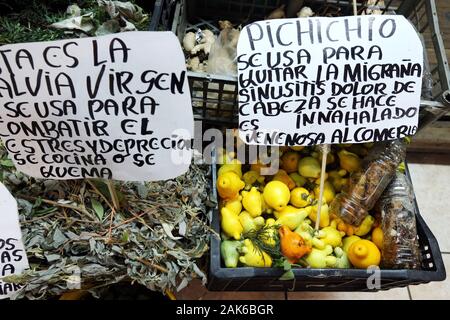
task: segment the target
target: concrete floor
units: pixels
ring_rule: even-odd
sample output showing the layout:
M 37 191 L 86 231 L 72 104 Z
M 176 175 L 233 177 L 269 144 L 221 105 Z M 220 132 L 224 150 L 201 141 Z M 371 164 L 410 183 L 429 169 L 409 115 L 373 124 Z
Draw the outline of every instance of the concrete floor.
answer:
M 450 218 L 450 174 L 450 156 L 445 154 L 415 154 L 408 155 L 408 160 L 416 162 L 409 164 L 411 175 L 420 212 L 429 227 L 437 239 L 442 253 L 447 273 L 450 273 L 450 238 L 449 234 Z M 357 300 L 361 299 L 378 300 L 390 300 L 397 299 L 401 300 L 442 299 L 450 299 L 450 275 L 445 281 L 394 289 L 373 293 L 349 292 L 292 292 L 287 293 L 281 292 L 210 292 L 203 287 L 200 282 L 195 281 L 187 288 L 177 294 L 177 299 L 212 300 L 241 299 L 272 300 L 297 299 L 305 300 L 336 299 L 348 299 Z M 424 159 L 428 160 L 426 164 L 422 163 Z

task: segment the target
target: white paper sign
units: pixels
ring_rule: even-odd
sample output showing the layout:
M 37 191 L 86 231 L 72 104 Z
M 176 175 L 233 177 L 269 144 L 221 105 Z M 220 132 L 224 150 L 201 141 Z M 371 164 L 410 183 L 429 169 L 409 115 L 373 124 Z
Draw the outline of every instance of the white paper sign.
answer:
M 423 53 L 421 41 L 413 27 L 403 16 L 377 16 L 356 17 L 280 19 L 257 22 L 246 26 L 240 34 L 238 45 L 239 117 L 240 137 L 248 144 L 283 145 L 312 145 L 328 143 L 357 143 L 395 139 L 416 134 L 420 101 Z
M 0 135 L 12 159 L 19 170 L 34 177 L 54 179 L 70 179 L 94 177 L 122 180 L 140 181 L 169 179 L 185 173 L 189 167 L 192 154 L 190 146 L 193 135 L 193 117 L 184 57 L 180 44 L 172 32 L 127 32 L 99 37 L 49 42 L 15 44 L 0 47 Z
M 4 276 L 9 276 L 13 274 L 19 274 L 24 270 L 29 268 L 26 252 L 23 245 L 21 232 L 19 224 L 17 202 L 2 183 L 0 183 L 0 299 L 4 299 L 9 297 L 15 292 L 21 288 L 21 286 L 16 284 L 5 282 L 1 280 Z

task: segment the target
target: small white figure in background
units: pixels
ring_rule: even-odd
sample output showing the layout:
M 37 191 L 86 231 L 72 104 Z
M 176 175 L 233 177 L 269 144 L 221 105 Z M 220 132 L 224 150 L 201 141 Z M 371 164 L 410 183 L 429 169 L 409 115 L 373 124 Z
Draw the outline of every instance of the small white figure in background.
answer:
M 200 43 L 194 46 L 190 51 L 191 54 L 194 55 L 198 53 L 200 51 L 204 51 L 205 54 L 209 54 L 212 46 L 215 41 L 215 37 L 212 31 L 206 29 L 202 31 L 203 35 L 203 37 L 200 42 Z
M 305 6 L 297 13 L 297 17 L 302 18 L 312 17 L 314 14 L 313 10 L 310 7 L 306 6 Z
M 186 33 L 183 39 L 183 47 L 185 51 L 189 52 L 195 47 L 196 43 L 195 35 L 193 32 L 190 32 Z

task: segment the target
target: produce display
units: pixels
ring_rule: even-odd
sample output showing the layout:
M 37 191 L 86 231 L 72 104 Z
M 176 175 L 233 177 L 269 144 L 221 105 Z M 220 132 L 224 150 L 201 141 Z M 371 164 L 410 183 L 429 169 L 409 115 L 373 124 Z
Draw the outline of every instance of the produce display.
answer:
M 314 228 L 317 216 L 321 168 L 320 161 L 322 156 L 320 147 L 280 147 L 279 170 L 274 174 L 265 176 L 263 168 L 268 166 L 259 162 L 245 166 L 235 158 L 235 152 L 219 151 L 219 165 L 216 185 L 220 200 L 219 208 L 221 221 L 221 256 L 226 267 L 284 267 L 288 264 L 295 267 L 326 268 L 365 268 L 382 265 L 390 268 L 399 261 L 398 268 L 416 268 L 418 263 L 400 263 L 405 250 L 402 239 L 406 242 L 417 244 L 414 210 L 405 211 L 413 206 L 413 197 L 405 198 L 388 188 L 378 206 L 383 213 L 379 214 L 367 206 L 359 223 L 347 223 L 333 208 L 340 204 L 343 197 L 353 194 L 362 195 L 358 200 L 366 200 L 369 194 L 372 207 L 395 174 L 404 158 L 404 142 L 395 141 L 386 143 L 373 144 L 333 145 L 327 159 L 323 199 L 318 230 Z M 400 222 L 405 216 L 409 222 L 402 227 Z M 418 247 L 414 247 L 417 257 Z

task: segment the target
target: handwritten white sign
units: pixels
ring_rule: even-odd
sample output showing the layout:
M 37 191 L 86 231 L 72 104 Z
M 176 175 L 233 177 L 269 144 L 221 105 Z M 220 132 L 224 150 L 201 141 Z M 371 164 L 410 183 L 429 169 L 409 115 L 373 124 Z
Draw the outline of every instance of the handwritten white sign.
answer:
M 0 136 L 18 170 L 35 177 L 54 179 L 72 179 L 90 177 L 137 181 L 169 179 L 182 174 L 188 170 L 192 154 L 190 146 L 193 135 L 193 118 L 184 57 L 179 42 L 172 32 L 128 32 L 99 37 L 47 42 L 14 44 L 0 47 Z
M 423 53 L 421 42 L 412 25 L 402 16 L 366 16 L 329 18 L 321 17 L 259 21 L 246 26 L 240 34 L 238 45 L 239 121 L 240 137 L 248 144 L 283 145 L 305 145 L 370 142 L 395 139 L 416 134 L 420 101 Z
M 5 282 L 1 280 L 3 277 L 15 274 L 18 274 L 29 267 L 25 249 L 23 245 L 21 232 L 19 224 L 17 202 L 2 183 L 0 183 L 0 299 L 4 299 L 9 297 L 14 293 L 21 288 L 21 285 Z

